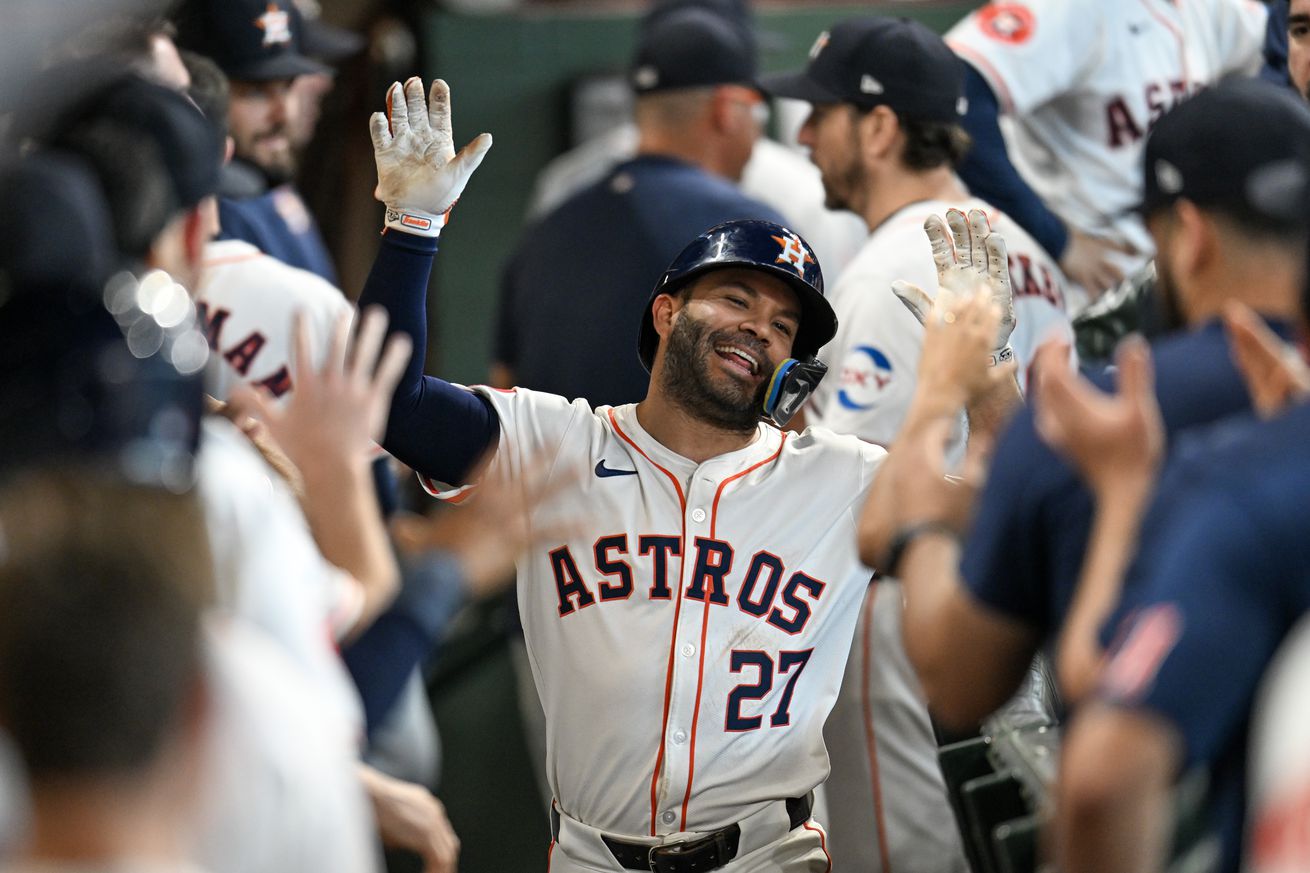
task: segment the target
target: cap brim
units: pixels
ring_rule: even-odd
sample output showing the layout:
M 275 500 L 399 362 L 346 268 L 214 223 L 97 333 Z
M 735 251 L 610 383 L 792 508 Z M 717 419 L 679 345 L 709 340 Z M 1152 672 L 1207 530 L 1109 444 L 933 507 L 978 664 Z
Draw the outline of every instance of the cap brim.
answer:
M 797 99 L 816 104 L 826 104 L 843 102 L 841 96 L 819 85 L 803 71 L 796 71 L 765 76 L 759 81 L 762 88 L 769 96 Z
M 363 36 L 353 31 L 323 22 L 317 19 L 306 19 L 302 34 L 302 49 L 304 54 L 327 62 L 338 62 L 351 57 L 362 51 L 367 41 Z
M 303 75 L 325 74 L 330 75 L 335 71 L 331 67 L 294 52 L 286 52 L 270 57 L 264 58 L 254 63 L 237 66 L 225 71 L 230 79 L 241 81 L 269 81 L 294 78 Z

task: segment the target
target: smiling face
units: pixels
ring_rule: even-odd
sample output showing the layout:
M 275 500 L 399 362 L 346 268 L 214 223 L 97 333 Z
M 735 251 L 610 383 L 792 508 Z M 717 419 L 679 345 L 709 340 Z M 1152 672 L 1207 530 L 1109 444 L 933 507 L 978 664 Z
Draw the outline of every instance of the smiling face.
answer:
M 665 298 L 674 311 L 663 335 L 660 386 L 672 401 L 702 420 L 726 430 L 744 432 L 753 429 L 760 416 L 765 393 L 776 366 L 790 355 L 800 320 L 800 307 L 796 296 L 783 281 L 758 270 L 730 268 L 705 273 L 676 297 Z
M 260 168 L 274 184 L 290 181 L 297 169 L 291 134 L 296 125 L 297 105 L 291 95 L 292 79 L 266 82 L 250 82 L 232 81 L 229 111 L 230 136 L 234 139 L 236 156 Z

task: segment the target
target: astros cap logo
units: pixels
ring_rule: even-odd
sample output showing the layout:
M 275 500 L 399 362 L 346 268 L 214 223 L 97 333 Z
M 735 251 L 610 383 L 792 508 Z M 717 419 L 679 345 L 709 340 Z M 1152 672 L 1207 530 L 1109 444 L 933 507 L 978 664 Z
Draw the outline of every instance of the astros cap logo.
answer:
M 815 59 L 827 45 L 829 41 L 829 31 L 824 31 L 819 34 L 809 51 L 808 57 L 811 61 Z
M 1035 23 L 1033 14 L 1024 4 L 1013 3 L 992 3 L 977 12 L 980 27 L 985 34 L 999 41 L 1014 44 L 1025 42 L 1034 33 Z
M 269 2 L 265 12 L 254 20 L 254 26 L 264 31 L 264 35 L 262 43 L 264 47 L 285 43 L 290 43 L 292 39 L 290 28 L 290 16 L 286 11 L 279 8 L 275 2 Z
M 770 236 L 781 246 L 781 251 L 774 262 L 790 264 L 803 278 L 805 264 L 814 262 L 814 258 L 801 242 L 798 236 L 793 233 L 785 236 Z

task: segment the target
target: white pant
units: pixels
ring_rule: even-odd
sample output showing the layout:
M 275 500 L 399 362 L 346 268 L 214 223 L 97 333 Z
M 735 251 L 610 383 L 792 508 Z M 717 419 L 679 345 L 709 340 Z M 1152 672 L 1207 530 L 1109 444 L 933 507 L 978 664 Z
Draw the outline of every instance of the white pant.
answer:
M 731 863 L 717 869 L 723 873 L 831 873 L 831 862 L 827 849 L 827 836 L 821 825 L 813 819 L 790 831 L 783 803 L 778 803 L 740 822 L 742 832 L 738 855 Z M 559 837 L 550 849 L 548 873 L 620 873 L 624 871 L 602 841 L 600 831 L 560 813 Z M 705 834 L 685 833 L 657 839 L 630 840 L 652 845 L 700 838 Z

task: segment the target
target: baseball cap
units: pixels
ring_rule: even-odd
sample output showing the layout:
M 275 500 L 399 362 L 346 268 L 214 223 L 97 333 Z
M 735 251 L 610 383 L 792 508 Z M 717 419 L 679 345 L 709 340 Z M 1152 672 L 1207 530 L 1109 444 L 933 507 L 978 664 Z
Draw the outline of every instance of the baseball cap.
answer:
M 38 289 L 53 295 L 64 293 L 93 295 L 112 273 L 119 259 L 113 242 L 112 219 L 93 172 L 73 156 L 40 152 L 0 167 L 0 275 L 0 284 L 11 288 Z
M 741 21 L 727 17 L 708 6 L 687 4 L 646 16 L 641 25 L 637 48 L 629 73 L 629 82 L 637 94 L 725 84 L 739 84 L 757 88 L 757 55 L 752 33 Z
M 101 87 L 93 90 L 52 118 L 43 120 L 45 129 L 36 134 L 37 139 L 52 147 L 62 147 L 65 138 L 83 123 L 104 119 L 129 130 L 132 134 L 154 142 L 180 209 L 191 208 L 203 198 L 217 191 L 225 145 L 219 128 L 209 122 L 195 104 L 187 97 L 122 69 L 99 71 Z M 51 73 L 60 79 L 82 79 L 97 69 L 74 63 Z
M 851 103 L 866 110 L 882 104 L 907 117 L 929 121 L 958 121 L 966 107 L 963 96 L 964 66 L 939 36 L 923 24 L 906 19 L 878 16 L 863 16 L 842 20 L 820 35 L 811 48 L 806 69 L 764 77 L 763 86 L 772 95 L 803 100 L 815 104 Z
M 1218 207 L 1258 221 L 1305 224 L 1310 203 L 1310 107 L 1292 91 L 1255 78 L 1226 81 L 1188 98 L 1161 117 L 1150 132 L 1144 148 L 1143 198 L 1135 211 L 1150 214 L 1184 197 L 1202 207 Z
M 177 44 L 214 60 L 231 79 L 239 81 L 268 81 L 293 78 L 300 75 L 332 72 L 330 68 L 302 54 L 302 18 L 290 0 L 187 0 L 177 13 L 175 19 L 178 29 Z

